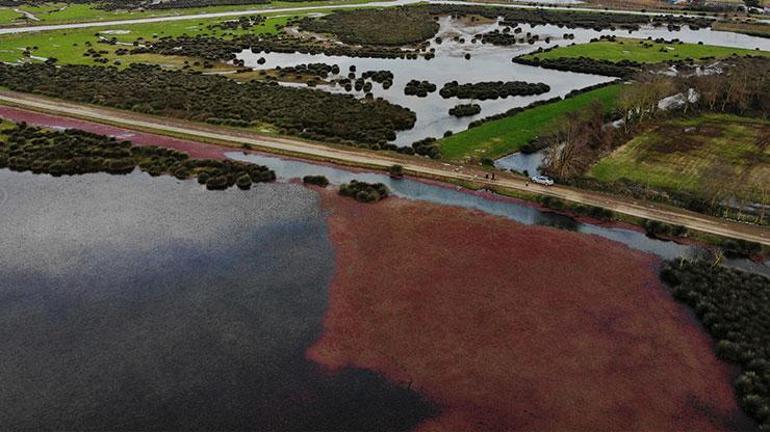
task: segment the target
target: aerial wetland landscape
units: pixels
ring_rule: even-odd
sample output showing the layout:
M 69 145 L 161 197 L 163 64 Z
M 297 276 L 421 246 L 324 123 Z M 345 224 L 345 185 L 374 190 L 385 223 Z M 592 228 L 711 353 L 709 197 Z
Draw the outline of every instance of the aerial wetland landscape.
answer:
M 205 431 L 770 431 L 770 5 L 760 0 L 550 0 L 546 1 L 356 0 L 0 0 L 0 430 Z

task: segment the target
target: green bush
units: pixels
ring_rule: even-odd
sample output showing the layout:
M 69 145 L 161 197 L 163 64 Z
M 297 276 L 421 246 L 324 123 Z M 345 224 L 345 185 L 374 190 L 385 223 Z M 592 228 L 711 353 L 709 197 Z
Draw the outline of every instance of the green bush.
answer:
M 251 177 L 247 174 L 242 174 L 242 175 L 238 177 L 236 181 L 236 185 L 239 189 L 246 190 L 250 189 L 251 187 L 252 181 Z
M 723 360 L 740 365 L 742 371 L 735 383 L 735 389 L 741 406 L 746 413 L 760 423 L 760 430 L 770 430 L 770 279 L 763 276 L 718 266 L 702 261 L 692 262 L 665 262 L 660 277 L 673 288 L 674 297 L 692 307 L 706 329 L 718 342 L 715 349 L 717 355 Z
M 327 187 L 329 184 L 329 180 L 325 176 L 319 175 L 312 175 L 303 177 L 303 184 L 310 184 L 322 187 Z
M 360 202 L 371 203 L 379 201 L 389 196 L 389 189 L 383 183 L 376 183 L 372 184 L 353 180 L 349 183 L 347 183 L 340 186 L 339 193 L 342 196 L 351 197 Z

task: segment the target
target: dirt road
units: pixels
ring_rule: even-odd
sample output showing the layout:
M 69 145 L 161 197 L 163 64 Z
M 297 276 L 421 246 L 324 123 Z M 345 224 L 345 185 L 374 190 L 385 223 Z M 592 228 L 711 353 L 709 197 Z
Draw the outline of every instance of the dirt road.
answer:
M 509 174 L 497 174 L 495 181 L 484 179 L 485 172 L 474 167 L 466 167 L 414 157 L 402 157 L 398 155 L 308 142 L 287 138 L 269 137 L 231 129 L 200 124 L 175 119 L 145 115 L 95 106 L 72 103 L 53 99 L 7 91 L 0 91 L 0 103 L 25 109 L 120 126 L 124 128 L 172 136 L 190 138 L 194 140 L 240 148 L 246 145 L 259 150 L 309 159 L 327 161 L 343 165 L 382 169 L 398 163 L 411 175 L 453 182 L 468 182 L 478 185 L 541 194 L 569 201 L 608 209 L 619 213 L 683 226 L 693 230 L 770 245 L 770 228 L 728 221 L 661 204 L 634 200 L 598 192 L 582 190 L 558 185 L 547 187 L 531 184 L 522 177 Z

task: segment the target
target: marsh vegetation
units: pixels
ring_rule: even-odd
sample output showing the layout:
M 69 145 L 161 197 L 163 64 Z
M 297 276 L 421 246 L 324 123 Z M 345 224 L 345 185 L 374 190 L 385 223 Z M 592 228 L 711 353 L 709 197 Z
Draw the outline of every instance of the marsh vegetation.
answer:
M 373 203 L 379 201 L 388 197 L 390 192 L 387 186 L 381 183 L 368 183 L 356 180 L 352 180 L 348 183 L 342 184 L 339 189 L 339 195 L 352 198 L 359 202 L 368 203 Z
M 276 177 L 273 171 L 263 166 L 228 160 L 190 159 L 186 153 L 153 146 L 134 146 L 130 141 L 119 141 L 115 138 L 72 129 L 62 131 L 48 130 L 22 124 L 0 131 L 0 168 L 8 168 L 14 171 L 29 171 L 39 174 L 50 174 L 54 176 L 75 175 L 103 172 L 114 174 L 128 174 L 137 167 L 153 176 L 165 174 L 181 179 L 195 177 L 210 190 L 226 189 L 235 185 L 242 189 L 249 189 L 253 183 L 272 182 Z
M 742 371 L 735 383 L 735 388 L 741 407 L 759 423 L 762 431 L 770 429 L 770 306 L 770 278 L 713 265 L 709 262 L 676 261 L 666 263 L 660 277 L 671 286 L 675 298 L 691 307 L 703 325 L 717 342 L 716 353 L 720 358 L 740 366 Z
M 350 144 L 363 144 L 374 147 L 394 139 L 396 131 L 411 128 L 415 121 L 414 112 L 380 99 L 360 100 L 348 95 L 334 94 L 310 89 L 285 87 L 272 83 L 253 81 L 241 84 L 222 76 L 194 74 L 164 70 L 157 66 L 136 64 L 124 69 L 69 65 L 58 67 L 41 64 L 14 66 L 0 64 L 0 84 L 14 90 L 40 94 L 86 103 L 92 103 L 150 114 L 164 115 L 198 121 L 242 127 L 251 127 L 262 124 L 275 125 L 282 133 L 313 139 Z

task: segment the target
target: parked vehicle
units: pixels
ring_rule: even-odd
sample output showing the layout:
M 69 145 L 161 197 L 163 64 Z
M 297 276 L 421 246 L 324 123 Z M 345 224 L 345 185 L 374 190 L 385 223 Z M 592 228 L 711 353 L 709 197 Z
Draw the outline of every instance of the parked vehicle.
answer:
M 554 184 L 554 180 L 549 177 L 540 175 L 536 176 L 531 177 L 531 181 L 534 183 L 543 185 L 548 186 L 550 186 Z

